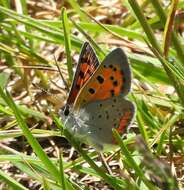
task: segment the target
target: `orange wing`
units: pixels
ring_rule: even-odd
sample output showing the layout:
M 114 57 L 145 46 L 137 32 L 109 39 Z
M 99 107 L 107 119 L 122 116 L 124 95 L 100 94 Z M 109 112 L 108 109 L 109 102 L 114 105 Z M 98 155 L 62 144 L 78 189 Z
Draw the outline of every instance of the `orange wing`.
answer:
M 67 101 L 67 105 L 69 105 L 73 104 L 80 90 L 85 84 L 89 79 L 96 69 L 98 67 L 99 63 L 98 59 L 94 51 L 88 42 L 85 42 L 82 48 L 80 55 L 78 64 L 76 70 L 72 85 Z
M 75 109 L 77 109 L 85 105 L 86 103 L 98 100 L 104 100 L 114 96 L 117 96 L 121 94 L 122 96 L 126 96 L 130 90 L 131 82 L 131 73 L 127 58 L 122 49 L 118 48 L 117 48 L 109 54 L 107 56 L 103 62 L 102 62 L 93 75 L 83 87 L 77 97 L 75 103 Z

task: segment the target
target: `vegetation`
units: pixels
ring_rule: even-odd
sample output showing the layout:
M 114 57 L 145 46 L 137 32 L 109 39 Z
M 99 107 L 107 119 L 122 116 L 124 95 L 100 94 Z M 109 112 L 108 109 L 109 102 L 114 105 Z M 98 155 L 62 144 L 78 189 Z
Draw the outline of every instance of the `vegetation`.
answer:
M 132 189 L 151 190 L 160 189 L 175 190 L 184 188 L 183 176 L 184 132 L 184 116 L 183 112 L 184 102 L 184 63 L 183 17 L 184 1 L 173 0 L 169 1 L 150 0 L 104 1 L 78 1 L 72 0 L 64 1 L 16 1 L 0 0 L 0 118 L 0 189 L 52 189 L 56 190 L 93 189 Z M 136 104 L 136 117 L 124 141 L 120 136 L 114 129 L 113 133 L 119 145 L 117 150 L 101 153 L 86 145 L 82 145 L 64 129 L 58 114 L 59 109 L 63 106 L 67 96 L 67 91 L 72 81 L 73 73 L 83 41 L 89 41 L 96 51 L 100 60 L 104 59 L 105 55 L 115 47 L 120 47 L 125 50 L 133 71 L 132 91 L 128 98 Z

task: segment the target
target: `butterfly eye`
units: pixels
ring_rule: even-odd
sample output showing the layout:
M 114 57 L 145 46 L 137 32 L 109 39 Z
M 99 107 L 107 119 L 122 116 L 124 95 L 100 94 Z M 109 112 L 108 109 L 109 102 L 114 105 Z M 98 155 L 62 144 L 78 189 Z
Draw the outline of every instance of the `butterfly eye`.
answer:
M 69 114 L 69 108 L 70 107 L 66 106 L 63 112 L 65 116 L 68 116 Z
M 69 110 L 64 110 L 64 115 L 67 116 L 69 115 Z

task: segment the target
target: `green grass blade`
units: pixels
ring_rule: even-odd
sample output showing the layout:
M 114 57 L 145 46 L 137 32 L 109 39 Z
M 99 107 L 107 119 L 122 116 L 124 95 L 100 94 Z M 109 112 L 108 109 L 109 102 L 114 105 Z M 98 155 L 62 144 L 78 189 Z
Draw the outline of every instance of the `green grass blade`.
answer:
M 10 76 L 10 74 L 5 72 L 1 72 L 0 75 L 0 87 L 5 88 L 5 87 L 7 84 L 8 80 Z
M 108 30 L 110 30 L 118 35 L 123 36 L 125 36 L 129 38 L 136 39 L 142 41 L 144 41 L 145 36 L 144 35 L 137 32 L 137 31 L 125 28 L 123 28 L 117 25 L 103 24 Z M 107 31 L 102 27 L 95 23 L 85 22 L 77 22 L 78 25 L 84 30 L 88 30 L 90 32 L 97 32 L 102 33 Z M 43 20 L 38 20 L 38 22 L 47 24 L 48 25 L 51 27 L 55 28 L 62 27 L 62 25 L 61 23 L 57 21 Z M 72 28 L 72 23 L 70 23 L 71 25 Z
M 176 33 L 174 32 L 173 31 L 171 35 L 172 37 L 172 41 L 176 51 L 178 55 L 178 57 L 180 60 L 181 64 L 184 64 L 183 62 L 184 58 L 184 49 Z M 157 14 L 160 18 L 161 23 L 164 25 L 166 22 L 166 17 L 167 19 L 166 13 L 165 13 L 163 8 L 162 7 L 161 3 L 157 0 L 150 0 L 150 1 L 155 9 L 155 10 L 157 13 Z
M 169 48 L 170 46 L 171 38 L 171 34 L 174 27 L 174 22 L 176 11 L 177 6 L 178 2 L 178 0 L 173 0 L 172 3 L 171 8 L 169 12 L 167 20 L 165 26 L 163 40 L 163 44 L 164 56 L 167 57 L 168 55 Z
M 81 26 L 76 23 L 72 20 L 73 25 L 83 34 L 86 38 L 93 46 L 97 51 L 97 53 L 100 59 L 103 60 L 105 55 L 105 53 L 98 45 L 91 37 L 91 36 L 86 33 L 82 28 Z
M 39 31 L 43 34 L 54 39 L 59 43 L 64 44 L 64 37 L 62 33 L 61 34 L 61 29 L 57 28 L 53 28 L 43 22 L 39 22 L 35 19 L 32 18 L 28 16 L 18 14 L 15 12 L 9 9 L 3 8 L 5 7 L 0 6 L 0 12 L 9 17 L 15 20 L 15 21 L 19 22 Z M 79 48 L 81 45 L 81 43 L 76 37 L 72 36 L 71 41 L 73 45 Z
M 134 101 L 136 104 L 137 106 L 138 104 L 137 109 L 137 111 L 136 116 L 139 129 L 140 132 L 146 143 L 147 141 L 148 143 L 148 138 L 149 140 L 147 132 L 145 128 L 144 122 L 141 114 L 143 110 L 140 109 L 142 108 L 138 105 L 141 105 L 141 102 L 137 99 L 136 98 L 134 95 L 132 96 Z
M 60 156 L 59 160 L 59 164 L 60 168 L 61 178 L 62 186 L 63 190 L 67 190 L 66 187 L 66 185 L 64 175 L 63 161 L 63 157 L 61 152 L 60 155 L 58 156 Z
M 28 190 L 28 189 L 16 181 L 16 180 L 9 176 L 1 170 L 0 171 L 0 183 L 2 179 L 11 187 L 13 188 L 11 189 L 22 190 Z
M 133 168 L 136 173 L 144 183 L 150 190 L 155 190 L 154 186 L 147 180 L 142 170 L 141 169 L 134 160 L 129 152 L 127 148 L 123 142 L 121 138 L 121 137 L 117 131 L 113 129 L 113 134 L 114 136 L 121 148 L 121 150 L 123 154 L 126 158 L 128 162 L 130 167 Z
M 177 93 L 180 98 L 180 100 L 184 106 L 184 95 L 183 86 L 183 82 L 182 82 L 184 78 L 184 71 L 183 66 L 182 68 L 179 64 L 178 66 L 181 68 L 179 69 L 175 66 L 170 63 L 163 58 L 154 48 L 150 47 L 154 53 L 156 55 L 163 65 L 165 70 L 166 70 L 169 77 L 172 83 L 175 88 Z
M 43 189 L 46 190 L 51 190 L 51 188 L 46 179 L 44 177 L 43 180 Z
M 155 37 L 153 32 L 150 26 L 149 24 L 148 26 L 148 24 L 145 17 L 144 17 L 143 13 L 138 4 L 136 0 L 128 0 L 129 4 L 130 2 L 131 7 L 134 11 L 135 14 L 146 34 L 148 39 L 149 39 L 149 41 L 156 50 L 160 53 L 162 53 L 162 51 L 158 42 Z
M 160 136 L 167 130 L 171 127 L 172 127 L 175 122 L 176 124 L 177 119 L 178 121 L 181 116 L 181 114 L 175 114 L 177 115 L 173 115 L 162 127 L 155 136 L 151 143 L 149 144 L 149 148 L 150 148 L 156 143 L 160 140 Z
M 72 81 L 73 75 L 72 63 L 71 52 L 71 48 L 70 33 L 68 21 L 67 14 L 65 8 L 63 8 L 61 12 L 62 16 L 63 29 L 64 35 L 65 49 L 67 57 L 67 69 L 68 67 L 69 80 Z
M 18 109 L 8 92 L 5 94 L 2 89 L 1 87 L 0 90 L 0 94 L 1 96 L 6 102 L 13 111 L 17 120 L 17 121 L 25 136 L 27 140 L 33 149 L 40 159 L 44 164 L 45 166 L 56 181 L 61 184 L 60 175 L 58 170 L 56 167 L 50 160 L 45 153 L 40 145 L 37 141 L 33 136 L 29 130 L 29 129 L 26 124 L 22 118 L 22 117 Z
M 0 0 L 0 5 L 5 6 L 3 7 L 9 8 L 10 6 L 10 2 L 7 0 Z
M 159 45 L 159 44 L 156 39 L 151 28 L 148 24 L 145 17 L 144 16 L 137 2 L 137 1 L 132 0 L 128 0 L 130 4 L 136 15 L 136 16 L 145 32 L 150 43 L 151 43 L 152 47 L 155 51 L 154 53 L 156 53 L 162 57 L 162 51 Z M 168 67 L 168 65 L 163 62 L 162 63 L 162 64 L 166 72 L 175 88 L 184 106 L 184 93 L 181 89 L 183 88 L 182 82 L 178 80 L 176 76 L 173 75 L 173 74 Z M 149 44 L 148 45 L 150 48 Z
M 81 20 L 84 21 L 88 21 L 88 20 L 84 13 L 81 11 L 79 3 L 75 0 L 68 0 L 68 1 L 73 8 L 76 12 L 76 14 L 77 12 L 79 16 L 80 15 Z

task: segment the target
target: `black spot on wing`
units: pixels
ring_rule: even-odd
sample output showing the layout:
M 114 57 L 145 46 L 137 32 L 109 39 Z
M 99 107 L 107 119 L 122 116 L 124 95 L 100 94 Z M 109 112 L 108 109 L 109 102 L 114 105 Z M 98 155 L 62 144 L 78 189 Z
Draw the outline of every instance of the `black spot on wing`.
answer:
M 114 66 L 113 71 L 117 71 L 117 68 L 115 67 Z
M 84 78 L 84 74 L 81 70 L 79 73 L 79 76 L 82 78 Z
M 114 80 L 114 77 L 112 76 L 111 75 L 110 80 Z
M 118 81 L 113 81 L 113 86 L 117 87 L 118 85 Z
M 98 77 L 96 78 L 99 83 L 102 84 L 104 82 L 104 78 L 103 77 L 99 75 L 100 76 L 96 76 Z
M 89 90 L 89 93 L 94 94 L 95 92 L 96 91 L 92 88 L 89 88 L 88 92 Z
M 77 84 L 76 87 L 77 91 L 78 90 L 80 89 L 80 85 Z
M 108 121 L 109 117 L 109 112 L 107 111 L 105 111 L 106 115 L 106 118 Z
M 115 95 L 115 91 L 113 90 L 109 91 L 111 92 L 111 96 L 114 96 Z

